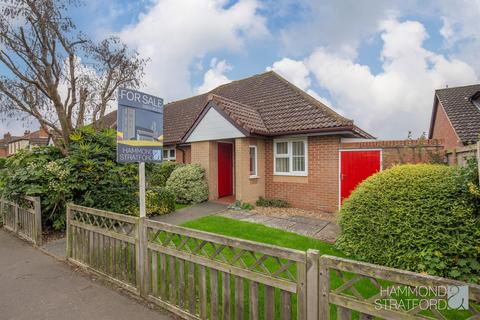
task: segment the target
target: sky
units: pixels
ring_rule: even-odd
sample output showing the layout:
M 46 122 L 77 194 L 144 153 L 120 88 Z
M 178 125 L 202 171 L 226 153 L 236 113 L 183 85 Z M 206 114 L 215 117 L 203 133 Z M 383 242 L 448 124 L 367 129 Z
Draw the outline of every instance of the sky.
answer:
M 110 35 L 116 35 L 143 56 L 149 58 L 142 91 L 165 98 L 166 103 L 211 90 L 218 85 L 267 71 L 273 70 L 375 136 L 384 139 L 404 139 L 410 131 L 415 138 L 428 131 L 435 89 L 480 83 L 480 0 L 391 1 L 387 0 L 235 0 L 87 0 L 84 6 L 73 10 L 72 16 L 79 29 L 98 40 Z M 30 122 L 11 121 L 0 125 L 0 135 L 7 131 L 19 134 L 29 126 L 35 126 Z

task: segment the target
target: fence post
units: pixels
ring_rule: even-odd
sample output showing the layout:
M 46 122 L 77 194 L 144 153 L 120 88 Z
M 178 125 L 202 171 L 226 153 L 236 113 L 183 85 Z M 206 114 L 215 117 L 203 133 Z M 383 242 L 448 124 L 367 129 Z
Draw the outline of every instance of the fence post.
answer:
M 138 225 L 136 241 L 136 283 L 142 297 L 148 297 L 148 282 L 149 276 L 148 263 L 148 253 L 147 248 L 148 244 L 147 237 L 147 228 L 145 222 L 146 217 L 139 217 L 138 220 Z
M 4 225 L 5 225 L 5 221 L 4 206 L 4 202 L 3 198 L 4 197 L 0 198 L 0 214 L 1 222 L 0 227 Z
M 41 246 L 43 241 L 42 233 L 42 229 L 41 208 L 41 201 L 39 197 L 35 197 L 33 202 L 34 206 L 34 210 L 35 214 L 34 219 L 35 217 L 35 239 L 32 240 L 34 240 L 36 245 Z
M 328 320 L 330 315 L 329 297 L 330 285 L 330 274 L 329 269 L 326 258 L 319 258 L 319 296 L 318 294 L 319 318 L 321 320 Z
M 71 224 L 70 226 L 71 220 L 71 212 L 70 203 L 68 203 L 66 207 L 66 238 L 67 242 L 66 243 L 66 258 L 67 260 L 71 258 L 72 256 L 72 243 Z
M 318 298 L 319 290 L 319 251 L 317 250 L 309 249 L 307 252 L 307 262 L 306 260 L 307 268 L 306 280 L 307 290 L 307 299 L 306 303 L 307 309 L 307 320 L 318 320 L 318 306 L 319 296 Z
M 19 208 L 17 203 L 11 203 L 13 204 L 14 216 L 13 218 L 14 222 L 13 227 L 13 231 L 16 233 L 18 233 L 18 214 Z

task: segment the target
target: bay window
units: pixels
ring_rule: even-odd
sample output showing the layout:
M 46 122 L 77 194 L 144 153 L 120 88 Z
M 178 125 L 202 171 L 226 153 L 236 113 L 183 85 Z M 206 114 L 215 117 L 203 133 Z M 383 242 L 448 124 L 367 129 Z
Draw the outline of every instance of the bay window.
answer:
M 307 164 L 307 138 L 297 139 L 274 140 L 274 175 L 291 175 L 306 176 L 308 171 Z

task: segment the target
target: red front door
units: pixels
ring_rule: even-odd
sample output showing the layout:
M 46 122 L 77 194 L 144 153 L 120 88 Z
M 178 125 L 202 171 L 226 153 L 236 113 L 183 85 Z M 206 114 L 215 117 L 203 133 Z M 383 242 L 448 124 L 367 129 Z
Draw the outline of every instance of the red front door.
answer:
M 367 178 L 380 170 L 380 151 L 341 151 L 341 170 L 340 174 L 341 184 L 341 199 L 342 203 L 360 183 Z
M 218 194 L 219 198 L 232 195 L 233 193 L 233 148 L 232 144 L 228 143 L 218 143 Z

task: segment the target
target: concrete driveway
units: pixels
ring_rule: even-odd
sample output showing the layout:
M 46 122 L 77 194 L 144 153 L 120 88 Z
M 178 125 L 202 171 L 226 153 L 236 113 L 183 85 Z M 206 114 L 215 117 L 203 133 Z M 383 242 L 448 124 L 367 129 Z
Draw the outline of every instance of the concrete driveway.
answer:
M 91 277 L 81 272 L 75 272 L 70 266 L 47 255 L 11 234 L 0 229 L 0 319 L 46 319 L 50 320 L 63 319 L 113 319 L 117 320 L 148 319 L 164 320 L 175 318 L 169 314 L 150 309 L 145 305 L 97 282 Z

